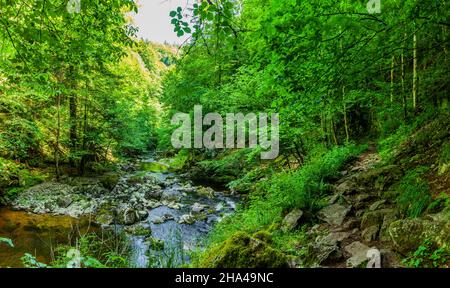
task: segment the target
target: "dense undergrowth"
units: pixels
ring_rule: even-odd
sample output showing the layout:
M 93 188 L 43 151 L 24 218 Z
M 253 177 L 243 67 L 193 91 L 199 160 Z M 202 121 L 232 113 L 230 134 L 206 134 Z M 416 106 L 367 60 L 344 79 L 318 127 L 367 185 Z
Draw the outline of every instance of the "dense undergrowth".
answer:
M 274 243 L 282 252 L 290 250 L 289 233 L 281 232 L 280 225 L 284 215 L 289 211 L 296 208 L 305 212 L 310 223 L 316 222 L 315 214 L 327 203 L 323 199 L 329 195 L 328 180 L 338 177 L 340 169 L 350 160 L 367 149 L 367 145 L 358 145 L 350 144 L 346 146 L 334 148 L 328 151 L 323 150 L 315 156 L 310 158 L 303 166 L 294 171 L 275 172 L 262 181 L 252 183 L 253 188 L 246 203 L 241 206 L 235 214 L 225 219 L 215 227 L 208 240 L 209 247 L 204 254 L 200 255 L 201 259 L 210 255 L 209 249 L 214 249 L 235 234 L 244 232 L 252 234 L 262 230 L 267 230 L 275 234 Z M 290 236 L 298 238 L 296 234 Z

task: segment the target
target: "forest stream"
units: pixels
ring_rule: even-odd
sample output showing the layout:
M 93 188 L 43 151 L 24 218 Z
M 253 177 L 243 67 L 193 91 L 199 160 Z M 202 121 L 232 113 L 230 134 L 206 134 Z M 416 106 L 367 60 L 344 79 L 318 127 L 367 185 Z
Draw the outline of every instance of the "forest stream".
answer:
M 170 171 L 167 166 L 151 159 L 137 161 L 131 165 L 121 167 L 122 172 L 115 186 L 109 191 L 101 186 L 101 178 L 69 178 L 61 180 L 61 183 L 47 182 L 31 188 L 9 206 L 0 208 L 0 236 L 13 240 L 14 248 L 4 246 L 0 251 L 0 267 L 23 267 L 21 257 L 28 253 L 36 257 L 38 261 L 48 264 L 54 259 L 54 250 L 57 244 L 74 243 L 74 239 L 88 232 L 95 232 L 99 234 L 107 230 L 117 233 L 124 231 L 131 249 L 130 267 L 163 267 L 181 265 L 189 262 L 188 251 L 199 248 L 201 243 L 214 224 L 235 210 L 237 199 L 222 188 L 203 186 L 197 186 L 184 176 Z M 32 203 L 28 201 L 27 194 L 34 195 Z

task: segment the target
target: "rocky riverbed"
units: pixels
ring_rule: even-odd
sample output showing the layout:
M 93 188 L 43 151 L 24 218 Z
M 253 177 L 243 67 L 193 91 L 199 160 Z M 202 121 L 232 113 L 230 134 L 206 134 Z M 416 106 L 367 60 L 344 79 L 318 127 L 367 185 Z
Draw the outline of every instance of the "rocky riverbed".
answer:
M 189 261 L 185 252 L 199 247 L 202 239 L 210 231 L 214 224 L 235 210 L 237 198 L 224 191 L 196 185 L 189 180 L 169 171 L 167 166 L 150 159 L 121 166 L 118 173 L 110 173 L 96 177 L 66 177 L 57 182 L 46 182 L 24 191 L 11 203 L 9 208 L 0 210 L 0 220 L 6 213 L 22 213 L 23 218 L 29 217 L 34 218 L 25 225 L 0 226 L 0 236 L 10 237 L 14 241 L 18 235 L 23 235 L 20 230 L 26 229 L 33 231 L 29 226 L 45 226 L 49 219 L 76 219 L 89 219 L 89 225 L 126 232 L 133 250 L 132 266 L 145 267 L 149 265 L 149 257 L 152 257 L 152 266 L 166 266 L 169 256 L 172 266 L 175 262 L 179 264 Z M 26 237 L 42 237 L 38 234 L 27 233 Z M 60 233 L 68 233 L 63 228 Z M 42 215 L 47 217 L 37 217 Z

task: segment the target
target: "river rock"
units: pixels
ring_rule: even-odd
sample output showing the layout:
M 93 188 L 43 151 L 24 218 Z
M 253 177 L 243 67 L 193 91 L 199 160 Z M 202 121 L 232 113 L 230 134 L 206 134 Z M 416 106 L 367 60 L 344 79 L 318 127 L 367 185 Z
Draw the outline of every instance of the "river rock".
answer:
M 139 224 L 140 225 L 130 226 L 129 226 L 124 229 L 125 231 L 126 232 L 135 236 L 149 236 L 152 232 L 151 228 L 150 227 Z
M 208 207 L 205 205 L 203 205 L 199 203 L 194 203 L 192 207 L 191 208 L 192 212 L 195 213 L 200 213 L 200 212 L 205 210 Z
M 169 214 L 165 214 L 162 216 L 158 216 L 153 218 L 151 221 L 153 224 L 161 224 L 167 221 L 173 220 L 175 218 L 171 215 Z
M 118 224 L 125 225 L 131 225 L 135 224 L 135 223 L 143 220 L 148 216 L 148 212 L 146 211 L 139 211 L 132 208 L 123 208 L 117 212 L 117 220 Z
M 161 197 L 161 201 L 174 202 L 178 202 L 181 200 L 182 196 L 182 195 L 178 190 L 174 189 L 167 189 L 163 191 Z
M 166 206 L 169 208 L 178 210 L 182 208 L 184 206 L 183 204 L 171 201 L 169 201 L 163 200 L 165 201 L 161 201 L 161 205 Z
M 183 215 L 179 218 L 178 223 L 181 224 L 187 224 L 191 225 L 191 224 L 195 223 L 195 217 L 191 214 L 186 214 L 184 215 Z
M 211 198 L 214 198 L 215 194 L 215 192 L 212 188 L 208 187 L 203 187 L 201 186 L 197 188 L 197 194 L 200 196 Z
M 157 200 L 161 199 L 161 197 L 163 193 L 163 191 L 159 185 L 147 185 L 143 187 L 144 193 L 146 199 L 157 199 Z
M 343 222 L 345 218 L 350 211 L 351 207 L 347 206 L 344 206 L 340 204 L 335 204 L 328 206 L 319 211 L 318 216 L 320 219 L 330 224 L 331 225 L 338 226 L 342 225 Z
M 282 230 L 286 232 L 289 231 L 294 230 L 298 225 L 303 213 L 304 212 L 299 209 L 294 209 L 286 215 L 282 222 Z

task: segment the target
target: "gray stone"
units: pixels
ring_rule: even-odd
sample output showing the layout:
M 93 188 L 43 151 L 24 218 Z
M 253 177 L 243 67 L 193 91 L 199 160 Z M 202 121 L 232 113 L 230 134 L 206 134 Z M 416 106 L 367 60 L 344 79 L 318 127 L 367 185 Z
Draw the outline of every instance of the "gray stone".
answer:
M 172 189 L 168 189 L 164 190 L 161 196 L 161 201 L 173 202 L 177 202 L 181 200 L 182 195 L 178 190 Z
M 347 207 L 339 204 L 335 204 L 328 206 L 319 211 L 318 215 L 320 219 L 330 224 L 330 225 L 341 226 L 345 218 L 350 211 L 351 207 Z
M 382 224 L 385 215 L 390 214 L 396 212 L 392 209 L 381 209 L 383 210 L 372 211 L 368 211 L 363 214 L 361 222 L 361 230 L 363 230 L 371 226 L 377 225 L 380 227 Z
M 285 232 L 294 230 L 298 225 L 303 213 L 304 212 L 299 209 L 294 209 L 286 215 L 282 222 L 282 230 L 285 231 Z
M 342 225 L 344 226 L 342 226 L 344 230 L 351 230 L 355 228 L 358 228 L 360 225 L 360 221 L 356 219 L 351 219 L 349 220 Z
M 194 203 L 192 207 L 191 208 L 192 212 L 196 213 L 200 213 L 200 212 L 205 210 L 208 207 L 205 205 L 203 205 L 199 203 Z
M 381 206 L 387 201 L 385 200 L 381 200 L 374 202 L 371 206 L 370 204 L 369 210 L 372 211 L 378 210 L 380 207 Z
M 363 239 L 366 243 L 368 243 L 372 241 L 375 241 L 378 235 L 379 230 L 379 226 L 378 225 L 374 225 L 367 228 L 362 231 L 361 235 Z
M 71 205 L 73 201 L 71 197 L 69 196 L 63 196 L 57 199 L 57 205 L 62 208 L 66 208 Z
M 181 224 L 187 224 L 191 225 L 191 224 L 195 223 L 195 217 L 191 214 L 186 214 L 184 215 L 183 215 L 179 218 L 178 223 Z
M 364 263 L 368 261 L 367 255 L 367 251 L 371 250 L 370 249 L 369 247 L 365 245 L 358 241 L 357 241 L 347 245 L 344 249 L 345 251 L 351 255 L 351 256 L 347 261 L 347 267 L 353 267 L 351 268 L 361 267 Z

